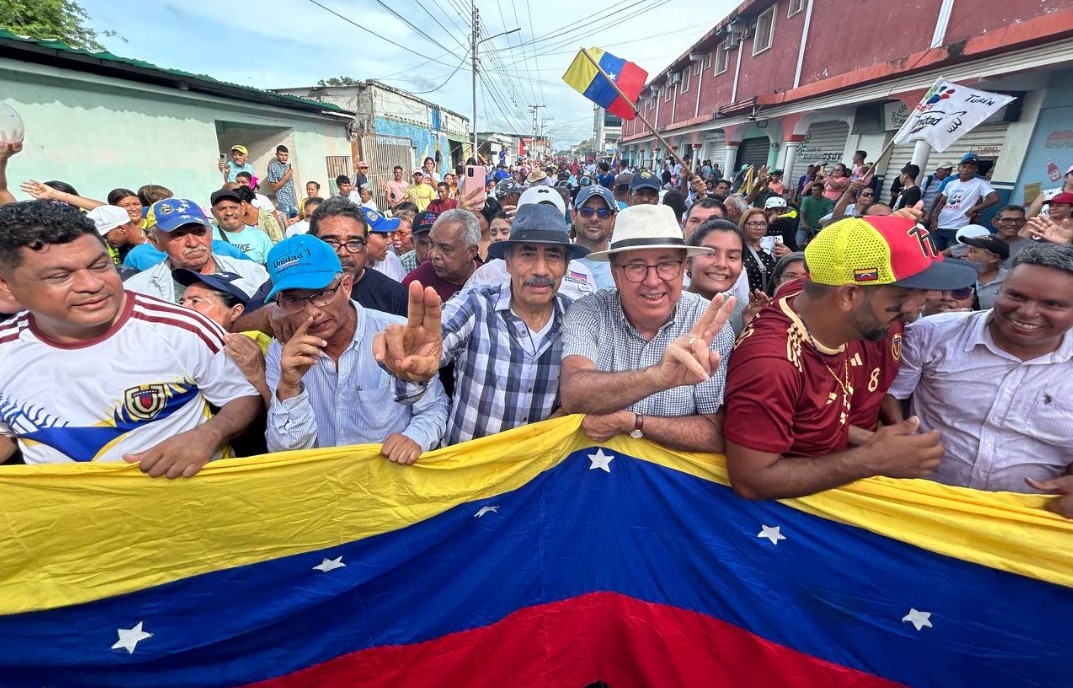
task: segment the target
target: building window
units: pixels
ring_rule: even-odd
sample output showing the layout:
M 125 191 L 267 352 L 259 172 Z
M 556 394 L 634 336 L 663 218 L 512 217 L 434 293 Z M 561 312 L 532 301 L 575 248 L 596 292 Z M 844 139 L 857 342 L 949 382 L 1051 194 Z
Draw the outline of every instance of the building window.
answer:
M 709 52 L 705 57 L 703 62 L 702 69 L 706 69 L 711 66 L 712 58 L 712 52 Z
M 681 75 L 681 93 L 685 93 L 688 92 L 691 78 L 691 71 L 687 68 L 682 70 Z
M 791 17 L 798 13 L 802 11 L 804 7 L 804 0 L 789 0 L 787 17 Z
M 698 59 L 693 65 L 692 74 L 695 76 L 699 76 L 702 65 L 702 61 Z
M 715 74 L 719 74 L 727 71 L 729 66 L 730 56 L 730 50 L 724 46 L 717 49 L 717 54 L 715 62 L 716 63 L 715 70 Z
M 774 30 L 776 5 L 758 16 L 753 43 L 753 54 L 754 56 L 770 48 L 773 42 L 773 36 Z
M 668 102 L 670 101 L 673 88 L 669 84 L 664 87 L 664 102 Z

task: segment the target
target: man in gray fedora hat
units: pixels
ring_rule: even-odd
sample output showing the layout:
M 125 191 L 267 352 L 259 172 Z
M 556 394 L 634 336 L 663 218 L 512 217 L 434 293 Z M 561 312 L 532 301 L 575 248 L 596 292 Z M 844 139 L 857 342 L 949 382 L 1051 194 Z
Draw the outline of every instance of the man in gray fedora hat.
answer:
M 722 451 L 724 446 L 721 428 L 726 365 L 735 339 L 727 320 L 733 309 L 734 299 L 708 301 L 699 295 L 682 291 L 685 258 L 711 253 L 710 248 L 687 246 L 672 209 L 661 205 L 633 205 L 618 214 L 608 250 L 589 254 L 589 260 L 609 260 L 616 290 L 603 290 L 575 301 L 568 311 L 563 332 L 563 359 L 560 386 L 562 406 L 565 412 L 587 414 L 582 426 L 593 440 L 601 442 L 620 434 L 650 438 L 666 446 L 693 451 Z
M 504 259 L 511 280 L 501 285 L 487 285 L 463 291 L 442 306 L 437 293 L 412 282 L 409 291 L 409 316 L 407 326 L 391 326 L 374 340 L 374 357 L 397 378 L 413 383 L 410 398 L 420 397 L 422 387 L 444 364 L 455 363 L 455 388 L 444 443 L 450 445 L 546 419 L 558 410 L 562 344 L 561 336 L 566 309 L 571 300 L 557 292 L 570 260 L 586 255 L 589 249 L 570 243 L 564 214 L 551 204 L 521 204 L 512 224 L 510 239 L 490 245 L 489 256 Z

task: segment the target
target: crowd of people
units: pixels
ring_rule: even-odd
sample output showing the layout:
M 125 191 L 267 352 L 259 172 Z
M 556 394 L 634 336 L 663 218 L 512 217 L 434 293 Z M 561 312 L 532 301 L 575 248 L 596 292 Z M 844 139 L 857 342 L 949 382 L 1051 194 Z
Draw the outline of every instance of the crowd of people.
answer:
M 7 189 L 7 163 L 20 146 L 0 147 L 0 430 L 0 458 L 9 462 L 128 461 L 152 477 L 192 477 L 211 459 L 316 447 L 377 443 L 387 461 L 411 465 L 429 451 L 565 414 L 584 414 L 582 429 L 597 443 L 624 434 L 680 450 L 725 453 L 732 485 L 746 499 L 804 496 L 867 477 L 924 478 L 975 489 L 1056 493 L 1047 508 L 1073 518 L 1073 336 L 1073 166 L 1062 184 L 1026 205 L 1006 205 L 985 226 L 982 218 L 1001 202 L 972 153 L 927 175 L 907 164 L 884 204 L 866 153 L 858 151 L 851 165 L 815 165 L 793 184 L 778 170 L 744 168 L 728 179 L 716 164 L 670 159 L 654 169 L 631 169 L 615 161 L 547 160 L 483 166 L 475 160 L 440 177 L 433 157 L 411 172 L 395 166 L 377 207 L 368 163 L 335 180 L 336 193 L 325 198 L 315 180 L 298 199 L 287 148 L 280 145 L 261 180 L 240 143 L 220 158 L 221 187 L 203 200 L 154 184 L 81 194 L 67 182 L 22 182 L 23 201 Z

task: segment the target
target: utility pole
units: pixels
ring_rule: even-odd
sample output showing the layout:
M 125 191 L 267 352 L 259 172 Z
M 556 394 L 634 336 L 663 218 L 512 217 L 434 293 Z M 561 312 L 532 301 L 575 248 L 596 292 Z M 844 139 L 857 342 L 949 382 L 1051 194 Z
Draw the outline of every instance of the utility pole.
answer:
M 479 165 L 479 156 L 477 130 L 477 95 L 478 61 L 477 51 L 478 47 L 479 23 L 479 14 L 475 4 L 475 0 L 471 0 L 471 63 L 472 85 L 472 118 L 471 122 L 473 142 L 472 147 L 472 156 Z
M 533 104 L 529 106 L 533 116 L 533 127 L 532 147 L 535 151 L 537 145 L 538 125 L 537 125 L 539 109 L 547 107 L 544 105 Z
M 480 29 L 479 10 L 476 5 L 475 0 L 471 0 L 471 48 L 472 100 L 472 116 L 471 120 L 472 132 L 472 153 L 474 158 L 478 159 L 477 112 L 477 87 L 479 63 L 478 58 L 478 46 L 482 43 L 504 35 L 520 32 L 520 27 L 505 31 L 483 39 L 479 38 Z

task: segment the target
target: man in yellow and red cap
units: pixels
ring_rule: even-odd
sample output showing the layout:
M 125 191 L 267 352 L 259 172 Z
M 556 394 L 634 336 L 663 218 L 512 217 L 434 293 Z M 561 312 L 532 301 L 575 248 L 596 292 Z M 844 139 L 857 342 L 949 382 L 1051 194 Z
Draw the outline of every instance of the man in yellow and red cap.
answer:
M 863 365 L 863 341 L 882 342 L 894 325 L 917 317 L 929 290 L 949 290 L 968 286 L 976 280 L 975 269 L 957 262 L 941 260 L 926 229 L 906 217 L 871 217 L 840 220 L 822 231 L 805 250 L 808 275 L 799 294 L 792 289 L 781 292 L 739 336 L 728 367 L 724 433 L 730 481 L 738 494 L 751 499 L 785 498 L 811 494 L 871 476 L 924 477 L 938 465 L 943 450 L 937 433 L 915 434 L 919 421 L 915 418 L 877 430 L 860 447 L 848 448 L 854 376 L 852 368 Z

